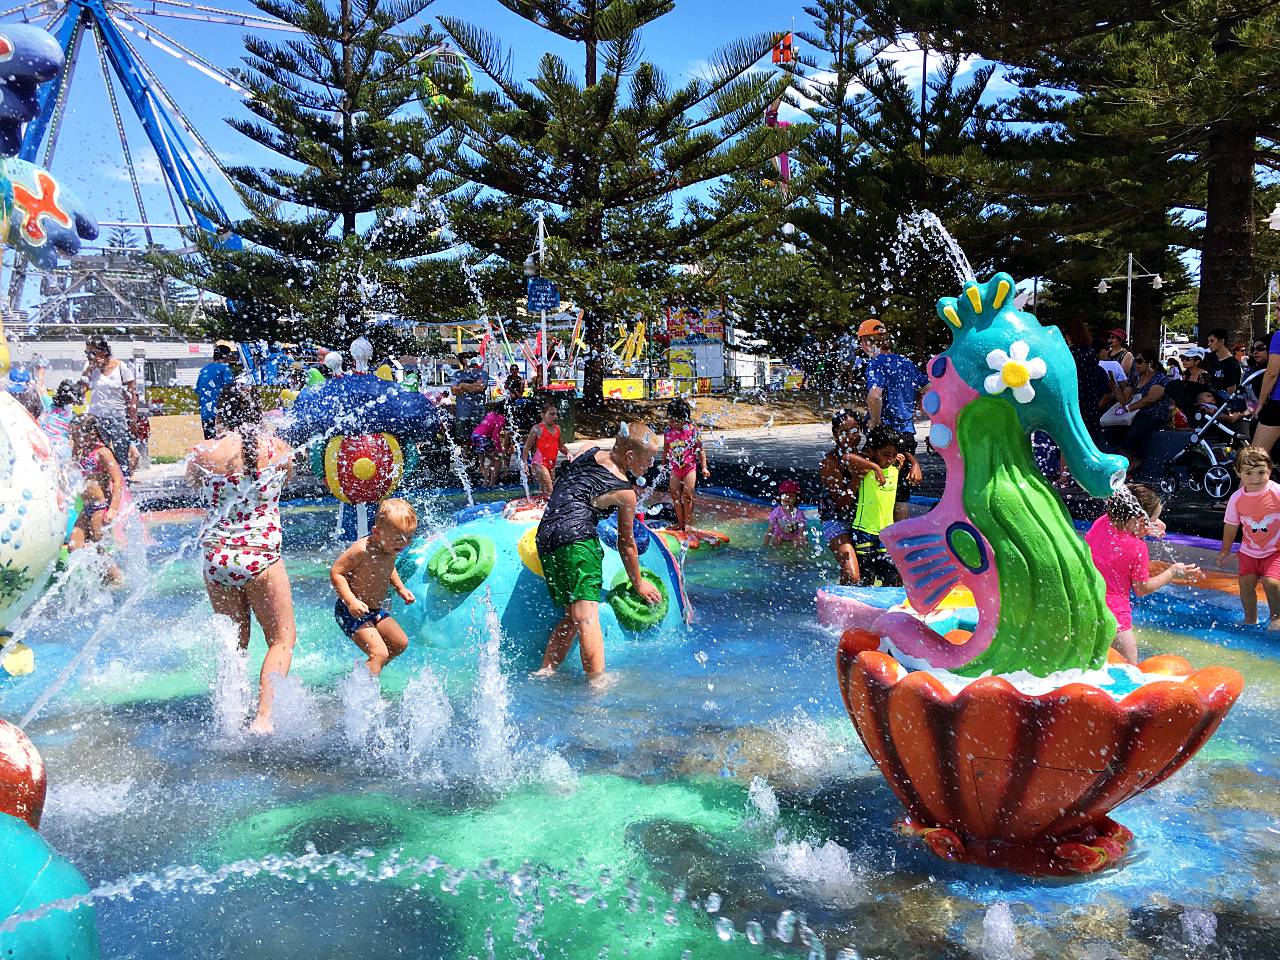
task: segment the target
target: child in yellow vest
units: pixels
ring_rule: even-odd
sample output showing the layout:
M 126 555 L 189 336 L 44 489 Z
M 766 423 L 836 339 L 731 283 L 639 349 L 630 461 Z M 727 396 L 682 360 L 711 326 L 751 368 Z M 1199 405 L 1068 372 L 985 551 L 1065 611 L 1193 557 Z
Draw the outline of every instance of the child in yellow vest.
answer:
M 893 522 L 901 459 L 897 433 L 882 427 L 871 430 L 862 454 L 879 466 L 883 475 L 883 482 L 872 472 L 866 473 L 859 486 L 856 511 L 852 525 L 852 538 L 861 574 L 861 585 L 901 585 L 901 580 L 880 539 L 880 533 Z

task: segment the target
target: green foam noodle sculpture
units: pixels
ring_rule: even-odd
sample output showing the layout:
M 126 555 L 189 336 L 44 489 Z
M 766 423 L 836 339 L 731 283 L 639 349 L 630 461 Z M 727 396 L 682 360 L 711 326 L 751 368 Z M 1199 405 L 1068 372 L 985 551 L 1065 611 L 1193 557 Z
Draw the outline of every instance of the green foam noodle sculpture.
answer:
M 496 555 L 495 544 L 489 537 L 481 535 L 464 535 L 439 548 L 428 561 L 428 572 L 444 588 L 456 593 L 468 593 L 485 581 L 493 569 Z
M 670 602 L 670 595 L 666 586 L 658 575 L 647 569 L 641 569 L 642 578 L 658 590 L 662 598 L 660 603 L 651 605 L 637 593 L 625 571 L 621 571 L 614 581 L 608 595 L 608 601 L 621 625 L 626 629 L 638 632 L 649 629 L 662 623 L 666 616 Z

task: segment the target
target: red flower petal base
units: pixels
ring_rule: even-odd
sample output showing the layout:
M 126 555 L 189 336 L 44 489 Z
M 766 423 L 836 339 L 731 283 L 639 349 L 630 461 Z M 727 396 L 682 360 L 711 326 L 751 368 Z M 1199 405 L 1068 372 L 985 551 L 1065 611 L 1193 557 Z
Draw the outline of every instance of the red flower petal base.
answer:
M 1134 834 L 1124 826 L 1107 817 L 1071 834 L 1045 838 L 1043 843 L 1007 843 L 970 836 L 964 837 L 945 827 L 920 826 L 907 817 L 895 824 L 900 833 L 918 838 L 936 855 L 945 860 L 956 862 L 970 862 L 1032 875 L 1070 875 L 1096 872 L 1119 861 L 1126 853 Z
M 38 828 L 45 802 L 47 786 L 44 765 L 39 753 L 21 729 L 13 724 L 0 720 L 0 814 L 7 814 L 26 821 L 33 829 Z
M 1207 741 L 1241 693 L 1243 678 L 1235 671 L 1217 666 L 1196 671 L 1181 657 L 1157 656 L 1138 665 L 1144 673 L 1181 678 L 1147 684 L 1118 701 L 1097 687 L 1076 682 L 1039 696 L 1025 695 L 1001 677 L 982 678 L 954 695 L 927 672 L 909 672 L 893 658 L 876 650 L 880 639 L 867 631 L 850 630 L 842 637 L 837 656 L 838 677 L 845 704 L 862 741 L 908 813 L 904 830 L 919 836 L 940 856 L 1036 874 L 1071 874 L 1097 871 L 1122 857 L 1133 835 L 1106 815 L 1118 805 L 1172 775 Z

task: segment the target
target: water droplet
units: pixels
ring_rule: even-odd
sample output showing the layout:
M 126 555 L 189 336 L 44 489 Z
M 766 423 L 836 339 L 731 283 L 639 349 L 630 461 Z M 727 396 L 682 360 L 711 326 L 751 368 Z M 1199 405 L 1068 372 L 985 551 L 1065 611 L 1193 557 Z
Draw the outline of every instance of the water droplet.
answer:
M 732 940 L 734 935 L 734 926 L 732 920 L 726 917 L 719 917 L 715 923 L 715 930 L 718 937 L 721 941 L 728 942 Z
M 746 924 L 745 932 L 748 942 L 754 945 L 759 945 L 764 942 L 765 936 L 762 925 L 757 921 L 752 920 Z
M 722 898 L 720 894 L 713 892 L 706 895 L 704 909 L 710 914 L 714 914 L 719 910 L 722 903 Z

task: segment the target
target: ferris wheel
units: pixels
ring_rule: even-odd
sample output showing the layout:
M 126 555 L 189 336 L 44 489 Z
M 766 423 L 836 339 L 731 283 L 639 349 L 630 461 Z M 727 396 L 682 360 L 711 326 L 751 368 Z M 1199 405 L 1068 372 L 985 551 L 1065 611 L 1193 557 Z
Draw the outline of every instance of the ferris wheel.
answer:
M 249 92 L 222 67 L 172 35 L 154 21 L 175 20 L 240 28 L 244 31 L 302 32 L 296 26 L 258 12 L 247 12 L 180 0 L 33 0 L 0 13 L 0 20 L 31 22 L 51 32 L 63 51 L 64 65 L 59 75 L 39 92 L 39 111 L 24 131 L 19 158 L 50 168 L 57 152 L 69 95 L 86 37 L 96 53 L 138 218 L 126 225 L 142 228 L 149 246 L 154 245 L 153 230 L 196 227 L 215 235 L 223 245 L 237 249 L 242 241 L 228 227 L 232 221 L 223 202 L 235 189 L 221 160 L 140 50 L 172 58 L 242 97 Z M 122 112 L 121 98 L 138 121 L 157 160 L 172 217 L 152 218 L 144 201 L 135 148 L 130 144 Z M 200 154 L 223 176 L 210 178 L 196 160 Z

